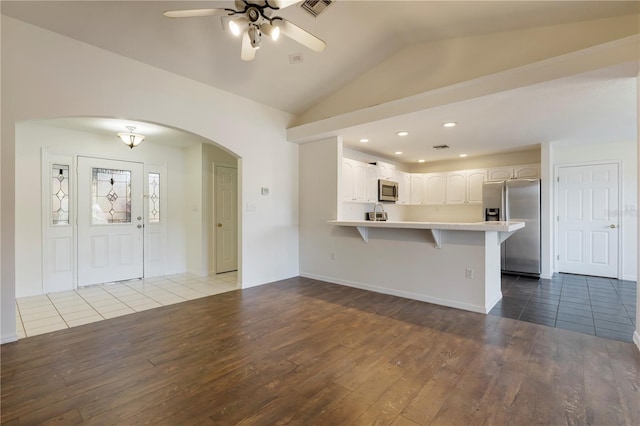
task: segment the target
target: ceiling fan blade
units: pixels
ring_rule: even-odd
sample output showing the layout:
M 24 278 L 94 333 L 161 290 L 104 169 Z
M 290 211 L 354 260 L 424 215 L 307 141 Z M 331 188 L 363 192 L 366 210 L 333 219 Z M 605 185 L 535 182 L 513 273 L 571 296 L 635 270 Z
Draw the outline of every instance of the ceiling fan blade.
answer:
M 204 9 L 182 10 L 167 11 L 163 12 L 163 16 L 170 18 L 186 18 L 191 17 L 214 16 L 224 16 L 229 15 L 234 13 L 234 10 L 226 9 L 216 8 L 214 9 Z
M 266 2 L 271 8 L 276 9 L 282 9 L 290 6 L 300 2 L 302 0 L 267 0 L 267 2 Z
M 241 59 L 244 61 L 250 61 L 254 59 L 256 54 L 256 49 L 251 46 L 251 42 L 250 37 L 247 31 L 244 31 L 242 38 L 242 42 Z
M 279 17 L 274 17 L 271 23 L 279 28 L 281 33 L 314 51 L 319 52 L 323 51 L 326 47 L 326 43 L 310 33 L 287 20 Z

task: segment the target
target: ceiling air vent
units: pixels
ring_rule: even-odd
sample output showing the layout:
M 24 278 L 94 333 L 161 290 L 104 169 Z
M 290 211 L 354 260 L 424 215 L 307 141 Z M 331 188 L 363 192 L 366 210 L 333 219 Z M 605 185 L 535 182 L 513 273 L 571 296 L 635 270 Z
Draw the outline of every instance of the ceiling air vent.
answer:
M 451 148 L 447 145 L 434 145 L 433 148 L 437 150 L 447 149 Z
M 301 8 L 303 9 L 313 16 L 316 17 L 322 13 L 328 6 L 332 4 L 333 0 L 306 0 L 301 4 Z

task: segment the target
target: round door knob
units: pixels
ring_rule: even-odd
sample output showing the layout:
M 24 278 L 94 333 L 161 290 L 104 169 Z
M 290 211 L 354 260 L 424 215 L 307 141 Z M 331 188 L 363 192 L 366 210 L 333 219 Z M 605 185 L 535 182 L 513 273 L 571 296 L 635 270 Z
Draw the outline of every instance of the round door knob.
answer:
M 222 225 L 223 224 L 219 223 L 217 225 L 218 228 L 222 227 Z
M 138 221 L 142 220 L 142 216 L 138 216 L 137 219 L 138 220 L 140 220 Z
M 140 229 L 144 226 L 142 224 L 138 224 L 137 227 L 139 229 Z
M 615 229 L 616 227 L 616 225 L 615 224 L 611 224 L 610 227 L 611 229 Z

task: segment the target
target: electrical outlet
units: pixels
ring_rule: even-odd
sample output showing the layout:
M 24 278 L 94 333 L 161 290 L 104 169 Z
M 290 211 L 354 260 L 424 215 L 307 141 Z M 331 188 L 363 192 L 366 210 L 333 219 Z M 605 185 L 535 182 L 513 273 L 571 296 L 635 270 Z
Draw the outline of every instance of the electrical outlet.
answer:
M 466 270 L 465 275 L 466 279 L 473 279 L 474 277 L 474 272 L 472 268 L 466 268 Z

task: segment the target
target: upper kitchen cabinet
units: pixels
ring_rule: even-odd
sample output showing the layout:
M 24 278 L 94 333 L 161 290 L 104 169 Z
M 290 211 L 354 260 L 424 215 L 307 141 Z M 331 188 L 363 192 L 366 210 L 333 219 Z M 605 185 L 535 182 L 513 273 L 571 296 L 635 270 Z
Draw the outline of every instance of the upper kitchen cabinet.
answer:
M 466 200 L 467 203 L 476 204 L 482 204 L 482 198 L 483 184 L 487 179 L 488 171 L 485 169 L 479 169 L 477 170 L 467 170 L 466 173 L 467 177 L 466 182 L 467 189 Z
M 528 165 L 516 166 L 514 167 L 513 178 L 516 179 L 535 179 L 540 178 L 540 164 L 534 164 L 532 165 Z
M 482 186 L 487 177 L 487 169 L 479 169 L 477 170 L 467 170 L 447 173 L 446 200 L 446 204 L 465 204 L 469 203 L 474 204 L 482 203 Z
M 466 199 L 466 175 L 465 171 L 460 171 L 456 172 L 450 172 L 446 174 L 446 203 L 454 204 L 458 204 L 465 203 Z
M 534 178 L 540 178 L 540 164 L 531 164 L 529 165 L 511 166 L 489 169 L 488 180 L 523 179 Z
M 343 201 L 366 201 L 366 164 L 361 162 L 345 158 L 344 157 L 342 165 L 342 197 Z
M 365 178 L 366 202 L 374 203 L 378 203 L 378 167 L 373 164 L 366 164 L 365 171 Z
M 396 180 L 396 166 L 392 164 L 379 161 L 376 163 L 378 171 L 378 178 L 382 179 L 394 181 Z
M 424 202 L 427 204 L 444 204 L 446 201 L 446 189 L 447 181 L 445 173 L 429 173 L 423 175 L 424 183 Z
M 398 199 L 395 203 L 406 205 L 411 203 L 411 174 L 406 172 L 396 171 L 395 177 L 395 181 L 397 181 L 399 186 L 398 189 Z
M 410 192 L 410 204 L 417 205 L 424 204 L 424 196 L 425 190 L 424 188 L 425 174 L 413 173 L 410 180 L 411 185 Z
M 369 164 L 355 160 L 343 158 L 342 167 L 342 180 L 341 184 L 342 190 L 342 200 L 352 202 L 361 202 L 376 203 L 378 200 L 378 167 L 374 164 Z

